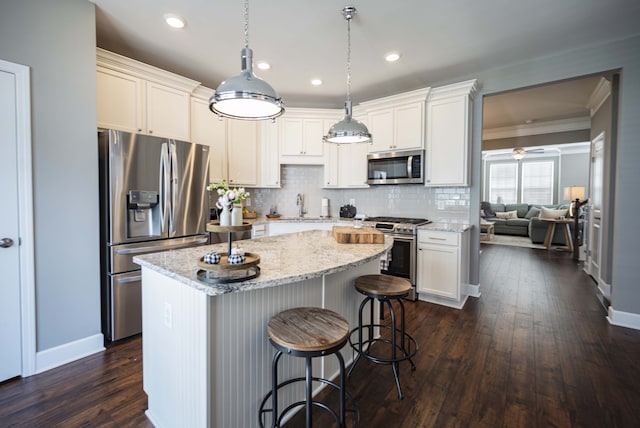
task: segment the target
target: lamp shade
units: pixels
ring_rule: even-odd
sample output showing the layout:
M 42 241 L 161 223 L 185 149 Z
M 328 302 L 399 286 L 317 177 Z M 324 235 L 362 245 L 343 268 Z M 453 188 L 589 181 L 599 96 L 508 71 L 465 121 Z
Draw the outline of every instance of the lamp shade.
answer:
M 326 142 L 338 144 L 346 144 L 371 142 L 372 138 L 366 126 L 362 123 L 352 118 L 350 102 L 346 102 L 346 113 L 344 118 L 340 121 L 334 124 L 323 139 Z
M 565 200 L 572 201 L 576 199 L 584 199 L 585 195 L 585 187 L 583 186 L 568 186 L 570 187 L 565 187 L 563 193 L 563 199 Z
M 242 64 L 242 70 L 240 74 L 230 78 L 221 83 L 214 94 L 210 99 L 210 110 L 216 114 L 229 118 L 249 120 L 256 120 L 273 119 L 283 114 L 284 107 L 281 99 L 273 88 L 265 81 L 254 75 L 252 67 L 252 59 L 253 53 L 250 48 L 246 47 L 241 50 Z

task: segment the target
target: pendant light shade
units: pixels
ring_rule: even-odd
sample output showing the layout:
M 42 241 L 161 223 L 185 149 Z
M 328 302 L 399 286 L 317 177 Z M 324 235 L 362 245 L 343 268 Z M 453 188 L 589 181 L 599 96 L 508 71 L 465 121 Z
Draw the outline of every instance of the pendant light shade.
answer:
M 347 20 L 348 34 L 347 45 L 348 43 L 347 58 L 347 100 L 345 103 L 345 117 L 340 121 L 334 124 L 330 129 L 328 133 L 323 139 L 326 142 L 338 144 L 372 143 L 372 137 L 367 128 L 364 124 L 352 118 L 352 105 L 350 95 L 351 73 L 351 65 L 350 58 L 351 48 L 350 25 L 351 20 L 356 12 L 355 7 L 347 6 L 342 11 L 345 19 Z
M 241 51 L 241 73 L 222 82 L 218 87 L 214 95 L 210 98 L 209 107 L 211 111 L 221 117 L 246 120 L 257 120 L 274 119 L 284 113 L 284 104 L 274 89 L 265 81 L 256 76 L 253 72 L 253 52 L 248 46 L 248 1 L 245 1 L 245 46 Z

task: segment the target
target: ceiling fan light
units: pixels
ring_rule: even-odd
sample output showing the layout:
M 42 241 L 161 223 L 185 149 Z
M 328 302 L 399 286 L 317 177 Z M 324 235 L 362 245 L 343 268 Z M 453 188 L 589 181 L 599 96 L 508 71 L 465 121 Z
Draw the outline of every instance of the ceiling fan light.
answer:
M 526 154 L 526 150 L 525 150 L 521 148 L 514 148 L 512 152 L 512 157 L 518 161 L 524 158 Z

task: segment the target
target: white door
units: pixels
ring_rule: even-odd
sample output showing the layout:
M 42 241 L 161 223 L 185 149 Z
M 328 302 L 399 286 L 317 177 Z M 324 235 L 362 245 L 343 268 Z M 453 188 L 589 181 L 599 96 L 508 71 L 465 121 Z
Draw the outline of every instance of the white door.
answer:
M 0 260 L 0 342 L 2 349 L 0 353 L 0 382 L 21 374 L 21 314 L 19 272 L 20 264 L 18 240 L 18 207 L 16 102 L 16 79 L 14 74 L 0 70 L 0 202 Z
M 605 134 L 601 133 L 592 141 L 591 156 L 590 190 L 589 205 L 587 256 L 588 270 L 591 276 L 598 281 L 600 276 L 601 242 L 601 225 L 603 198 L 604 166 L 604 152 Z

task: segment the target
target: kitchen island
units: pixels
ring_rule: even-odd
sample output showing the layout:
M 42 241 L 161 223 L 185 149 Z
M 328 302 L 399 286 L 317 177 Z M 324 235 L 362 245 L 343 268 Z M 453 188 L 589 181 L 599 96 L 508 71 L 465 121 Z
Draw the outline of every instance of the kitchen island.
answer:
M 309 231 L 235 242 L 243 251 L 259 254 L 261 273 L 257 278 L 242 282 L 220 285 L 210 285 L 197 278 L 198 259 L 211 250 L 226 251 L 226 243 L 138 256 L 133 260 L 142 266 L 143 343 L 143 387 L 148 396 L 147 416 L 156 427 L 213 427 L 224 428 L 257 426 L 257 414 L 261 399 L 271 387 L 271 361 L 274 351 L 267 339 L 266 326 L 271 316 L 287 308 L 309 306 L 328 308 L 344 316 L 352 327 L 357 324 L 357 310 L 362 297 L 353 289 L 353 280 L 361 275 L 379 272 L 379 257 L 392 247 L 392 239 L 386 237 L 384 244 L 339 244 L 333 239 L 331 231 Z M 304 359 L 283 358 L 279 371 L 282 378 L 304 376 Z M 314 360 L 314 375 L 332 379 L 337 373 L 335 358 Z M 303 384 L 298 384 L 284 390 L 283 400 L 294 401 L 304 396 Z M 343 352 L 347 363 L 353 356 L 345 348 Z

